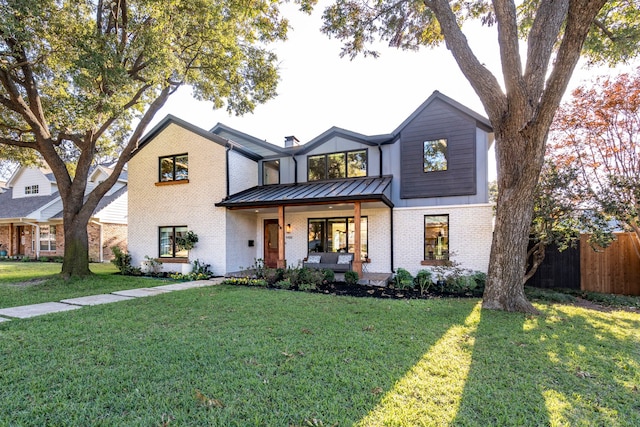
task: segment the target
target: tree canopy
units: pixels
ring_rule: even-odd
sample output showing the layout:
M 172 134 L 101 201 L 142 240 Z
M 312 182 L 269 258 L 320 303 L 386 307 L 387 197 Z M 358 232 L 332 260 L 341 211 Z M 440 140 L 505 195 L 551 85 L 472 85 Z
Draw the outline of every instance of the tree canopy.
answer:
M 286 38 L 288 23 L 279 13 L 279 0 L 236 0 L 214 1 L 159 0 L 77 1 L 40 0 L 0 0 L 0 155 L 15 160 L 32 160 L 34 155 L 47 163 L 55 175 L 64 207 L 65 248 L 64 275 L 87 274 L 86 224 L 98 202 L 114 183 L 152 118 L 178 88 L 187 85 L 191 87 L 195 98 L 212 102 L 214 108 L 226 107 L 229 112 L 244 114 L 275 96 L 278 77 L 277 58 L 268 48 L 269 43 Z M 88 196 L 84 197 L 89 170 L 100 158 L 119 157 L 112 176 L 96 187 Z M 307 10 L 311 1 L 301 5 Z
M 392 46 L 404 49 L 415 49 L 444 42 L 481 101 L 494 129 L 499 191 L 487 283 L 483 299 L 483 308 L 537 312 L 524 296 L 523 279 L 526 269 L 527 251 L 535 190 L 543 165 L 546 141 L 551 123 L 580 56 L 585 55 L 593 61 L 614 63 L 635 57 L 639 54 L 638 0 L 566 0 L 552 1 L 526 0 L 517 4 L 512 0 L 473 0 L 469 1 L 425 0 L 336 0 L 324 12 L 324 32 L 343 41 L 342 55 L 353 57 L 358 54 L 378 55 L 369 45 L 378 37 Z M 480 19 L 496 36 L 500 50 L 502 76 L 495 76 L 474 54 L 461 27 L 469 19 Z M 521 38 L 526 42 L 526 50 L 521 48 Z
M 559 169 L 575 169 L 576 173 L 571 185 L 583 189 L 578 203 L 586 209 L 607 214 L 616 219 L 640 239 L 640 68 L 633 74 L 621 74 L 615 77 L 600 77 L 590 86 L 582 86 L 573 91 L 571 100 L 560 108 L 553 124 L 550 142 L 550 157 Z M 636 246 L 638 253 L 640 257 L 640 247 Z

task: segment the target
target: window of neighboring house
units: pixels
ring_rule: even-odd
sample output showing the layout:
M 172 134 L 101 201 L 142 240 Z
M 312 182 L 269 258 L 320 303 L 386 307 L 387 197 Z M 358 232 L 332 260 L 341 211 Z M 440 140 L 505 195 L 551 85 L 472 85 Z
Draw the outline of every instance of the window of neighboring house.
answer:
M 343 252 L 354 253 L 355 235 L 355 226 L 353 217 L 347 218 L 330 218 L 308 219 L 308 252 Z M 366 259 L 368 255 L 368 217 L 361 217 L 360 231 L 361 249 L 361 259 Z
M 449 215 L 425 215 L 424 218 L 425 228 L 424 237 L 424 260 L 449 260 Z
M 279 159 L 274 161 L 264 161 L 262 165 L 263 165 L 263 185 L 276 184 L 280 184 L 280 168 Z
M 159 171 L 160 169 L 159 178 L 160 182 L 181 181 L 188 180 L 188 154 L 182 154 L 178 155 L 160 157 L 159 162 Z
M 367 176 L 367 150 L 358 150 L 354 151 L 308 156 L 308 181 L 312 181 L 330 179 L 335 179 L 350 178 Z
M 439 139 L 435 140 L 425 141 L 423 154 L 424 164 L 424 172 L 439 171 L 447 171 L 447 139 Z
M 188 251 L 177 246 L 176 243 L 176 238 L 181 237 L 188 232 L 188 228 L 185 226 L 168 226 L 168 227 L 159 227 L 159 257 L 164 258 L 184 258 L 188 257 Z
M 56 225 L 40 225 L 40 251 L 56 251 Z
M 30 186 L 26 186 L 24 191 L 25 195 L 28 195 L 39 194 L 39 185 L 32 185 Z

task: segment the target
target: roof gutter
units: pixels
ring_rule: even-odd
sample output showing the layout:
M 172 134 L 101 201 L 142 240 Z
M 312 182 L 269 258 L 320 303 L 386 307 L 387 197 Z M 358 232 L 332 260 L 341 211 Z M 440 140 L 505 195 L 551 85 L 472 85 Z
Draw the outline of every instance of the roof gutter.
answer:
M 298 184 L 298 164 L 295 155 L 296 154 L 292 154 L 292 158 L 294 162 L 294 184 Z
M 230 175 L 229 177 L 230 171 L 229 160 L 230 158 L 229 153 L 232 149 L 234 147 L 230 144 L 225 145 L 225 150 L 226 178 L 226 198 L 229 198 L 230 194 Z

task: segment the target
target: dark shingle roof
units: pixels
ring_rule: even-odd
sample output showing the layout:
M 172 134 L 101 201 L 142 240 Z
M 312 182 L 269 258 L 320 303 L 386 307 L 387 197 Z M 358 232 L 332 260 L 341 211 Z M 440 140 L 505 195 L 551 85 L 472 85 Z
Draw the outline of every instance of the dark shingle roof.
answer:
M 216 205 L 231 208 L 246 208 L 285 205 L 302 205 L 312 203 L 330 203 L 360 201 L 381 201 L 391 207 L 393 206 L 387 194 L 392 179 L 391 175 L 381 177 L 370 177 L 328 181 L 319 181 L 294 184 L 286 184 L 257 186 L 231 196 Z
M 59 193 L 56 192 L 49 196 L 32 196 L 13 199 L 12 196 L 12 191 L 7 191 L 0 194 L 0 219 L 17 218 L 25 217 L 31 213 L 39 209 L 48 203 L 59 197 Z

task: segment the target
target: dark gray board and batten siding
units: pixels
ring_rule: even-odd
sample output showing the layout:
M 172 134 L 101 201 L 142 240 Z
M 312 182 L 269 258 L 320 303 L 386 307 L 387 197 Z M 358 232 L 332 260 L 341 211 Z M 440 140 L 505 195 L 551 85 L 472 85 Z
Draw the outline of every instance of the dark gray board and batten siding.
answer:
M 427 107 L 402 130 L 400 135 L 401 147 L 401 180 L 400 197 L 404 199 L 472 195 L 477 194 L 476 151 L 476 122 L 470 117 L 460 112 L 441 100 L 436 100 Z M 448 153 L 447 159 L 448 169 L 443 171 L 424 172 L 423 161 L 423 146 L 425 141 L 446 138 Z

